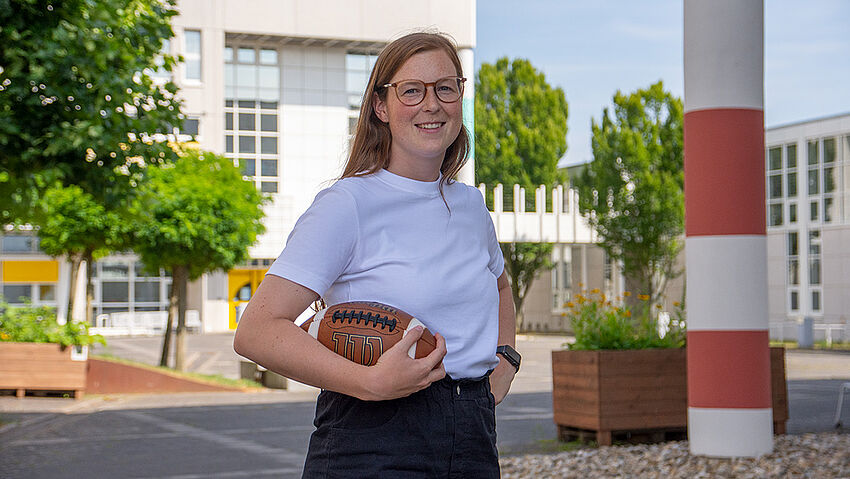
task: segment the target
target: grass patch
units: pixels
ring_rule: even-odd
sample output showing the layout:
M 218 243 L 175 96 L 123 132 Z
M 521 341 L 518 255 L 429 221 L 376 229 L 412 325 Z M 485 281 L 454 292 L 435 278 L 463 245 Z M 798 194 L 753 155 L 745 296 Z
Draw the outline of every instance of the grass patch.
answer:
M 850 342 L 834 342 L 830 345 L 827 345 L 826 341 L 816 341 L 814 344 L 812 349 L 816 350 L 835 351 L 850 351 Z M 778 341 L 770 340 L 770 346 L 782 346 L 788 349 L 799 349 L 798 342 L 796 341 Z
M 211 375 L 189 372 L 182 372 L 171 368 L 159 366 L 154 366 L 144 363 L 133 361 L 107 354 L 91 355 L 92 358 L 105 360 L 109 361 L 164 373 L 176 376 L 200 381 L 223 386 L 250 389 L 263 389 L 262 384 L 254 381 L 243 379 L 233 379 L 218 375 Z

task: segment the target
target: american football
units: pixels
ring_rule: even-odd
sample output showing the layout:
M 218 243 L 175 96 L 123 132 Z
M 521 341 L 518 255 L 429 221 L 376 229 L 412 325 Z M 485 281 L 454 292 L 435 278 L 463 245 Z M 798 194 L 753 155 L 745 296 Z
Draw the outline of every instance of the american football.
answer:
M 337 304 L 319 311 L 300 326 L 322 344 L 343 357 L 360 364 L 370 366 L 376 363 L 381 354 L 400 341 L 408 331 L 418 325 L 424 326 L 421 322 L 409 314 L 394 307 L 377 302 L 358 301 Z M 426 328 L 421 337 L 409 350 L 408 355 L 412 358 L 421 358 L 426 356 L 436 348 L 436 341 L 432 333 Z

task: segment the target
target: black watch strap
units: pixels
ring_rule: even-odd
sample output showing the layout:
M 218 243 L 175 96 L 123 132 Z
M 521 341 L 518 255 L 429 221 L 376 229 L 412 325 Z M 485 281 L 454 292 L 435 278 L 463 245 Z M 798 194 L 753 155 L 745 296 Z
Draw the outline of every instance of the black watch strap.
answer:
M 496 348 L 496 353 L 500 355 L 506 359 L 508 363 L 515 367 L 517 372 L 519 371 L 521 360 L 521 356 L 514 348 L 509 345 L 501 345 Z

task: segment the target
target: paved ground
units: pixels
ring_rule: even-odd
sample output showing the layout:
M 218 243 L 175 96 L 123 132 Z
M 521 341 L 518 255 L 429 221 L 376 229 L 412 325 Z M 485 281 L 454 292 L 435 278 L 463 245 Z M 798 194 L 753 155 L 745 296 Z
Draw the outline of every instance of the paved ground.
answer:
M 41 398 L 0 398 L 0 421 L 10 423 L 0 427 L 0 477 L 154 477 L 167 478 L 299 476 L 311 430 L 316 390 L 295 384 L 290 390 L 259 393 L 234 393 L 91 396 L 79 401 Z M 554 336 L 519 337 L 518 346 L 524 355 L 523 367 L 506 401 L 497 408 L 498 446 L 503 455 L 556 448 L 551 406 L 551 373 L 550 350 L 561 347 L 567 338 Z M 788 433 L 795 433 L 831 430 L 839 384 L 850 380 L 850 354 L 789 351 L 787 355 L 790 413 Z M 231 348 L 231 334 L 189 336 L 189 369 L 233 377 L 238 376 L 238 358 Z M 106 353 L 150 363 L 156 362 L 159 338 L 111 339 Z M 850 422 L 850 403 L 845 408 L 845 423 Z

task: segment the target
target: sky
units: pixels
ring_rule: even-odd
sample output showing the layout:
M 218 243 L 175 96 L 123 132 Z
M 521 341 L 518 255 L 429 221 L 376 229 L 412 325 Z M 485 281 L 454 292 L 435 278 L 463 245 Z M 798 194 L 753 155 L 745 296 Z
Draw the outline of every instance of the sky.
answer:
M 683 97 L 683 0 L 597 0 L 477 0 L 476 70 L 483 63 L 493 63 L 503 56 L 528 59 L 546 78 L 551 86 L 563 88 L 568 104 L 567 154 L 559 162 L 563 166 L 591 161 L 591 117 L 599 121 L 604 107 L 611 105 L 611 98 L 618 89 L 627 94 L 662 80 L 666 90 Z M 765 0 L 765 122 L 768 127 L 850 112 L 850 31 L 847 27 L 850 16 L 850 0 Z

